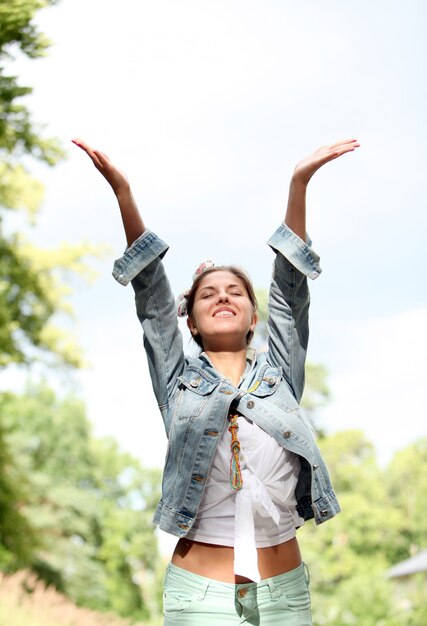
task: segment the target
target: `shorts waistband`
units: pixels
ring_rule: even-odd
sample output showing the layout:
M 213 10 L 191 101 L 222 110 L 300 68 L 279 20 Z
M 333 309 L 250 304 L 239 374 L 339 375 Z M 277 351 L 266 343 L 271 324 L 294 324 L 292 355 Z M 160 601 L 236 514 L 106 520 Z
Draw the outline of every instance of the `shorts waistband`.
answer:
M 190 572 L 171 563 L 169 563 L 166 570 L 165 583 L 166 583 L 184 585 L 195 590 L 209 589 L 227 595 L 233 595 L 241 589 L 245 589 L 249 592 L 253 590 L 261 591 L 265 587 L 270 591 L 275 588 L 295 584 L 304 579 L 308 582 L 308 571 L 303 561 L 297 568 L 270 578 L 263 579 L 259 582 L 237 583 L 227 583 L 206 577 Z

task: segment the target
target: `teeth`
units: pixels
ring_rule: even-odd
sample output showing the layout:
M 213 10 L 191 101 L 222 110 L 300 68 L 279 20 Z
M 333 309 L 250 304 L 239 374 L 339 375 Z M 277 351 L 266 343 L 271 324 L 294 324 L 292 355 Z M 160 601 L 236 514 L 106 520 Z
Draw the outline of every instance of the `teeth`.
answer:
M 214 317 L 230 317 L 234 315 L 231 311 L 223 310 L 216 313 L 215 313 Z

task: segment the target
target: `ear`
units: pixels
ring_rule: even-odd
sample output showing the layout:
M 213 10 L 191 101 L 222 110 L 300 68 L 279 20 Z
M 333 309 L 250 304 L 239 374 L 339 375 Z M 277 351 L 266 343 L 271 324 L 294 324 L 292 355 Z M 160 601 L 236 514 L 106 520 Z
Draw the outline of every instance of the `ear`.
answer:
M 198 331 L 193 321 L 189 316 L 187 319 L 187 325 L 189 329 L 192 336 L 194 336 L 198 334 Z
M 254 332 L 256 325 L 258 321 L 258 316 L 256 312 L 253 313 L 251 324 L 250 327 L 250 331 L 253 332 Z

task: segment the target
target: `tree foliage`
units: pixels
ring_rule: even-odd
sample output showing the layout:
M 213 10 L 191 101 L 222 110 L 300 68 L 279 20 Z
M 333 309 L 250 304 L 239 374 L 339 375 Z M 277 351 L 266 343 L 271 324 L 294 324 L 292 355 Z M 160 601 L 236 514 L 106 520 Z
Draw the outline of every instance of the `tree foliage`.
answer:
M 7 434 L 3 424 L 0 420 L 0 570 L 13 566 L 18 567 L 25 566 L 32 558 L 37 540 L 35 530 L 22 511 L 22 504 L 28 494 L 29 484 L 26 476 L 18 468 L 6 442 Z
M 29 388 L 21 395 L 4 393 L 0 397 L 0 567 L 8 571 L 27 565 L 44 580 L 70 596 L 79 604 L 136 617 L 147 612 L 139 581 L 140 572 L 154 570 L 157 563 L 157 545 L 150 525 L 159 483 L 158 472 L 144 470 L 134 458 L 119 451 L 114 441 L 94 439 L 82 403 L 73 396 L 59 398 L 44 385 Z M 71 314 L 69 275 L 92 277 L 85 258 L 100 251 L 91 246 L 65 244 L 55 249 L 41 249 L 32 244 L 25 232 L 15 232 L 6 223 L 11 211 L 22 211 L 33 224 L 43 199 L 43 187 L 31 174 L 30 165 L 35 160 L 52 167 L 64 155 L 58 140 L 45 136 L 43 128 L 34 121 L 26 101 L 33 88 L 22 84 L 12 71 L 14 59 L 24 55 L 33 60 L 46 54 L 49 42 L 36 23 L 37 12 L 55 3 L 50 0 L 6 0 L 0 3 L 0 367 L 44 361 L 53 364 L 80 366 L 81 354 L 69 332 L 64 332 L 57 324 L 58 316 Z
M 318 625 L 345 626 L 356 624 L 363 626 L 424 626 L 427 615 L 427 604 L 419 593 L 403 593 L 398 583 L 387 579 L 386 573 L 390 567 L 425 548 L 427 539 L 426 508 L 427 440 L 422 440 L 398 453 L 388 467 L 382 468 L 378 465 L 374 448 L 361 431 L 345 431 L 324 437 L 321 443 L 322 451 L 327 461 L 343 511 L 331 521 L 318 527 L 308 523 L 301 529 L 299 537 L 304 555 L 311 568 L 314 621 Z
M 23 54 L 32 59 L 43 56 L 51 43 L 44 34 L 39 31 L 34 21 L 35 16 L 39 10 L 56 3 L 52 0 L 4 0 L 0 5 L 0 81 L 0 148 L 2 156 L 6 156 L 12 172 L 16 163 L 15 159 L 28 154 L 51 165 L 55 164 L 63 154 L 56 140 L 43 138 L 40 133 L 41 129 L 32 120 L 30 111 L 20 100 L 31 93 L 33 88 L 20 85 L 17 77 L 6 70 L 4 64 L 12 59 L 19 53 Z
M 53 250 L 40 249 L 30 243 L 24 233 L 8 233 L 4 226 L 5 210 L 24 210 L 33 222 L 42 202 L 44 186 L 30 174 L 31 157 L 50 166 L 54 165 L 65 155 L 58 141 L 44 136 L 42 127 L 33 121 L 30 110 L 22 101 L 33 92 L 31 87 L 21 85 L 17 76 L 7 70 L 15 57 L 25 55 L 32 59 L 43 56 L 48 49 L 49 41 L 34 23 L 38 11 L 53 4 L 53 0 L 5 0 L 0 5 L 0 368 L 12 363 L 23 364 L 42 358 L 52 363 L 78 366 L 82 364 L 82 354 L 69 332 L 64 334 L 54 321 L 57 314 L 72 312 L 67 296 L 71 293 L 66 280 L 71 271 L 88 277 L 91 273 L 85 262 L 88 255 L 99 254 L 100 249 L 87 245 L 65 245 Z
M 0 369 L 10 364 L 30 363 L 44 355 L 52 362 L 73 365 L 81 364 L 81 354 L 70 336 L 57 327 L 53 320 L 56 314 L 71 312 L 67 297 L 70 290 L 64 279 L 72 271 L 88 271 L 83 260 L 93 249 L 83 246 L 64 246 L 55 250 L 42 250 L 31 244 L 25 235 L 5 228 L 4 221 L 8 218 L 7 210 L 24 210 L 32 221 L 43 199 L 43 186 L 31 174 L 28 168 L 32 157 L 52 166 L 64 155 L 57 140 L 44 137 L 41 127 L 33 122 L 30 111 L 23 101 L 32 91 L 30 87 L 21 85 L 18 78 L 9 69 L 15 57 L 25 55 L 30 58 L 42 57 L 50 43 L 38 29 L 33 20 L 38 10 L 54 3 L 40 0 L 5 0 L 0 7 Z M 36 524 L 26 512 L 28 503 L 37 491 L 37 473 L 32 476 L 28 468 L 23 467 L 21 456 L 8 443 L 17 426 L 0 411 L 0 564 L 4 567 L 16 567 L 31 561 L 40 546 L 41 535 Z
M 3 394 L 0 398 L 0 412 L 7 427 L 6 440 L 10 455 L 19 460 L 20 471 L 28 487 L 21 497 L 19 524 L 27 524 L 39 544 L 19 557 L 16 548 L 16 516 L 11 509 L 5 509 L 0 521 L 0 535 L 3 548 L 3 569 L 30 566 L 40 577 L 71 597 L 78 603 L 95 609 L 112 610 L 122 615 L 144 616 L 146 609 L 138 578 L 142 572 L 155 571 L 158 557 L 157 546 L 151 521 L 159 495 L 160 476 L 158 470 L 144 470 L 135 458 L 120 451 L 114 440 L 94 438 L 81 401 L 71 395 L 59 400 L 47 386 L 29 387 L 23 395 Z

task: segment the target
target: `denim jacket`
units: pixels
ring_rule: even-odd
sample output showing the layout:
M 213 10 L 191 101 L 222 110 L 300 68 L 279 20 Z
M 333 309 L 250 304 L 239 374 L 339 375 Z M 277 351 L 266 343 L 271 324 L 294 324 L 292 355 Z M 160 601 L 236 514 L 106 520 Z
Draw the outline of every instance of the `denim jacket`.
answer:
M 195 521 L 209 471 L 220 436 L 228 425 L 227 418 L 231 407 L 266 431 L 284 448 L 299 455 L 301 468 L 295 494 L 298 514 L 306 520 L 314 517 L 317 525 L 334 516 L 340 509 L 326 467 L 309 426 L 302 415 L 299 405 L 304 385 L 304 369 L 308 337 L 308 319 L 309 295 L 306 277 L 315 278 L 320 274 L 319 256 L 286 226 L 282 224 L 267 242 L 276 253 L 269 297 L 268 352 L 255 355 L 238 387 L 219 373 L 204 353 L 196 357 L 184 356 L 182 338 L 178 325 L 176 306 L 162 261 L 169 246 L 147 229 L 114 264 L 113 276 L 124 286 L 131 280 L 135 293 L 137 314 L 144 332 L 144 343 L 153 387 L 163 419 L 168 439 L 168 446 L 163 477 L 162 496 L 153 519 L 161 529 L 179 537 L 185 536 Z

